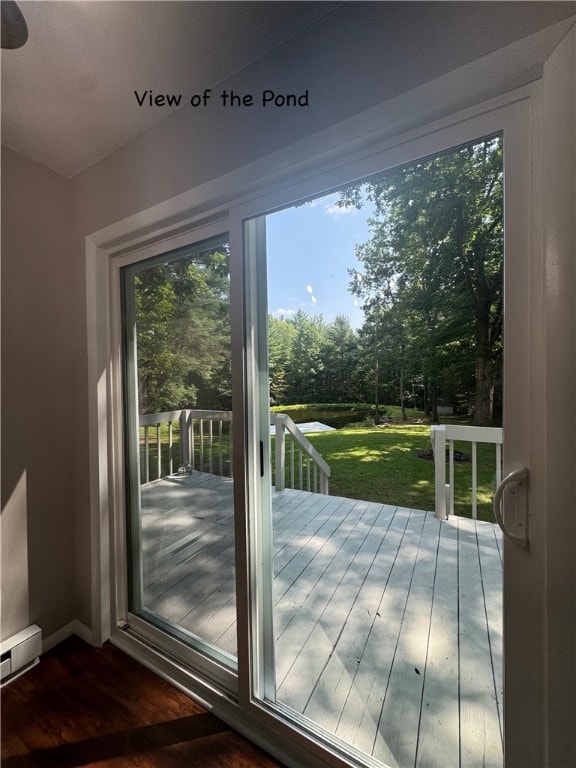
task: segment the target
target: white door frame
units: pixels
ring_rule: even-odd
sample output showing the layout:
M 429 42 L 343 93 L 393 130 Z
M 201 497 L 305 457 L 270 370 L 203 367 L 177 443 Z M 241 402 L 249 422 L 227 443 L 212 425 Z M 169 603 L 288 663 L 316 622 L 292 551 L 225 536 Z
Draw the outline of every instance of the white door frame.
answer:
M 508 327 L 509 374 L 521 378 L 518 401 L 506 403 L 506 462 L 526 464 L 530 470 L 529 552 L 506 547 L 507 565 L 513 576 L 505 581 L 506 624 L 505 675 L 507 717 L 505 738 L 507 766 L 541 766 L 564 763 L 574 741 L 569 724 L 573 722 L 576 673 L 572 650 L 576 639 L 574 499 L 576 495 L 574 417 L 576 405 L 574 233 L 576 34 L 570 20 L 547 30 L 547 44 L 531 51 L 523 41 L 255 163 L 86 237 L 88 318 L 93 628 L 94 643 L 112 640 L 214 708 L 217 714 L 280 756 L 289 765 L 354 765 L 301 732 L 296 732 L 252 701 L 251 678 L 253 665 L 251 613 L 255 583 L 246 542 L 251 518 L 241 515 L 237 518 L 239 657 L 238 702 L 223 694 L 193 670 L 185 670 L 118 628 L 117 596 L 122 587 L 122 539 L 112 522 L 124 503 L 117 479 L 121 453 L 121 414 L 118 396 L 118 353 L 111 330 L 116 288 L 110 278 L 114 259 L 154 244 L 167 250 L 185 242 L 198 227 L 230 214 L 230 243 L 238 282 L 232 304 L 235 329 L 244 339 L 243 272 L 240 254 L 243 246 L 242 218 L 293 201 L 312 180 L 317 191 L 337 186 L 344 164 L 374 171 L 373 160 L 378 151 L 404 158 L 408 142 L 421 156 L 429 135 L 442 131 L 451 147 L 463 121 L 487 122 L 486 134 L 495 132 L 494 116 L 507 114 L 504 157 L 524 172 L 508 178 L 522 204 L 506 211 L 507 225 L 520 234 L 507 251 L 508 263 L 515 265 L 506 288 L 512 302 L 525 301 L 526 326 L 514 312 Z M 245 375 L 246 359 L 237 344 L 233 353 L 236 418 L 248 426 L 235 453 L 236 499 L 246 510 L 256 459 L 246 435 L 255 427 L 245 409 L 250 384 Z M 512 131 L 528 149 L 516 158 L 514 144 L 506 145 L 506 133 Z
M 305 180 L 272 190 L 239 206 L 230 208 L 230 232 L 241 230 L 243 223 L 268 212 L 346 185 L 356 180 L 501 132 L 504 140 L 505 210 L 505 242 L 504 279 L 508 289 L 505 296 L 504 387 L 504 474 L 529 462 L 530 420 L 525 418 L 530 406 L 530 325 L 526 321 L 525 309 L 530 295 L 530 271 L 526 263 L 526 255 L 530 250 L 530 233 L 525 224 L 530 215 L 530 174 L 529 91 L 521 91 L 508 103 L 486 105 L 476 114 L 460 115 L 427 127 L 424 132 L 388 146 L 378 147 L 351 162 L 344 162 L 324 173 L 316 173 Z M 248 295 L 255 298 L 248 304 L 245 325 L 251 332 L 246 344 L 248 363 L 248 407 L 250 413 L 247 444 L 254 446 L 268 434 L 268 409 L 260 406 L 267 401 L 260 393 L 263 388 L 267 393 L 266 345 L 258 331 L 267 315 L 257 291 L 266 292 L 265 276 L 257 259 L 257 248 L 246 234 L 245 275 Z M 272 626 L 272 608 L 270 598 L 272 569 L 267 560 L 271 545 L 266 534 L 266 515 L 259 514 L 268 502 L 264 497 L 264 484 L 269 487 L 270 479 L 266 474 L 261 483 L 257 470 L 258 454 L 254 449 L 247 456 L 250 473 L 258 490 L 251 496 L 247 530 L 259 532 L 250 541 L 250 560 L 252 567 L 252 616 L 258 619 L 250 628 L 250 635 L 269 647 L 270 643 L 264 628 Z M 272 710 L 261 703 L 262 692 L 269 689 L 267 679 L 273 677 L 268 665 L 262 663 L 259 646 L 254 645 L 251 657 L 239 666 L 240 678 L 251 668 L 255 670 L 254 695 L 250 703 L 256 716 L 267 718 Z M 514 558 L 506 541 L 505 568 L 508 572 L 507 589 L 516 590 L 531 577 L 538 546 L 534 546 Z M 514 658 L 518 652 L 514 645 L 514 631 L 527 607 L 515 599 L 508 605 L 505 600 L 505 636 L 512 634 L 511 649 Z M 516 680 L 507 680 L 507 690 L 516 685 Z M 524 636 L 520 641 L 523 651 L 528 650 Z M 250 688 L 250 679 L 244 679 L 244 689 Z M 512 744 L 515 738 L 510 732 L 506 739 Z

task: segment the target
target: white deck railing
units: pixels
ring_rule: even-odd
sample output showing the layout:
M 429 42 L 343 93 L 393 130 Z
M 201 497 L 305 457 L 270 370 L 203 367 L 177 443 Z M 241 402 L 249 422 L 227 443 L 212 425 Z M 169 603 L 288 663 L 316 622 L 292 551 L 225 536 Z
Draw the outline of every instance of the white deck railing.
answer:
M 431 438 L 434 456 L 435 474 L 435 517 L 443 519 L 454 513 L 454 444 L 455 440 L 471 442 L 472 446 L 471 460 L 472 464 L 472 518 L 477 519 L 477 443 L 490 443 L 496 445 L 495 470 L 495 487 L 499 486 L 502 475 L 502 438 L 503 432 L 501 428 L 452 425 L 432 425 L 431 430 Z M 448 445 L 448 482 L 446 482 L 446 449 Z
M 329 487 L 330 468 L 327 463 L 288 415 L 279 413 L 270 413 L 270 425 L 275 427 L 275 462 L 276 490 L 283 490 L 286 486 L 286 476 L 290 478 L 290 487 L 328 495 Z M 289 455 L 289 464 L 286 463 L 287 444 Z
M 163 476 L 173 474 L 182 468 L 185 472 L 200 471 L 223 476 L 232 476 L 232 412 L 192 409 L 141 415 L 139 420 L 141 447 L 141 482 L 146 483 Z M 275 488 L 282 491 L 286 486 L 286 477 L 289 476 L 289 487 L 327 494 L 330 467 L 312 445 L 289 416 L 282 414 L 271 414 L 270 423 L 276 427 L 275 463 Z M 162 440 L 162 426 L 168 424 L 168 440 Z M 177 439 L 175 435 L 174 424 L 179 426 Z M 289 456 L 288 472 L 286 461 L 287 447 Z M 155 456 L 151 451 L 155 446 Z
M 232 476 L 232 413 L 228 411 L 218 411 L 194 409 L 183 409 L 176 411 L 141 415 L 139 423 L 142 430 L 143 454 L 141 464 L 141 482 L 146 483 L 163 476 L 173 474 L 183 467 L 192 470 L 201 471 L 223 476 Z M 150 462 L 151 432 L 155 435 L 153 442 L 156 447 L 154 462 Z M 164 442 L 160 439 L 163 424 L 168 424 L 168 440 Z M 174 435 L 176 422 L 179 426 L 177 440 Z

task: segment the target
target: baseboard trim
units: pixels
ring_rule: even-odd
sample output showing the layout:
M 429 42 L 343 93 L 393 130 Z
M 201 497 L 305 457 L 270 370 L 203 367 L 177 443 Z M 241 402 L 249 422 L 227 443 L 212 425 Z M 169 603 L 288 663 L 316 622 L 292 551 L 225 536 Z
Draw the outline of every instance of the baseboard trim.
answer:
M 72 635 L 76 635 L 86 642 L 91 645 L 97 645 L 93 640 L 93 633 L 88 627 L 75 618 L 74 620 L 65 625 L 48 637 L 43 640 L 42 645 L 42 653 L 46 652 L 60 643 Z

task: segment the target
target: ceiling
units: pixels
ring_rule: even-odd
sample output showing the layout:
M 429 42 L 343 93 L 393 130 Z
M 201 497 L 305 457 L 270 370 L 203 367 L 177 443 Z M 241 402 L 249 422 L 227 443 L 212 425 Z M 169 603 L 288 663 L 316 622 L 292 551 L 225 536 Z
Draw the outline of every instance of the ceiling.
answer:
M 177 107 L 139 108 L 133 91 L 193 95 L 218 84 L 331 11 L 337 4 L 330 2 L 183 2 L 77 1 L 25 2 L 18 2 L 30 31 L 28 41 L 22 49 L 2 51 L 2 143 L 69 178 L 74 176 L 165 117 Z
M 314 68 L 329 97 L 328 81 L 336 91 L 345 82 L 348 101 L 358 110 L 371 105 L 360 101 L 366 77 L 380 71 L 374 97 L 382 101 L 399 87 L 411 87 L 443 72 L 438 67 L 458 66 L 573 14 L 576 6 L 573 2 L 294 2 L 286 0 L 269 2 L 101 0 L 17 0 L 28 24 L 29 40 L 22 49 L 2 51 L 2 143 L 70 179 L 136 137 L 179 107 L 139 107 L 134 92 L 183 94 L 183 99 L 215 87 L 298 34 L 301 61 L 286 47 L 280 66 Z M 408 83 L 402 83 L 397 76 L 399 70 Z

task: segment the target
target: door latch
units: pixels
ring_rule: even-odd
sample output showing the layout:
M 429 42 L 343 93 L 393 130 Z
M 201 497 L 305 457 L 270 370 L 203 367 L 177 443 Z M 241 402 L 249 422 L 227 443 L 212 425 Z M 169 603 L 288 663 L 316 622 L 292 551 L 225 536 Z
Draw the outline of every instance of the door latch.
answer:
M 525 466 L 509 473 L 501 482 L 496 490 L 493 503 L 495 517 L 504 535 L 509 541 L 522 548 L 528 548 L 527 523 L 528 517 L 527 513 L 528 501 L 528 470 Z M 505 510 L 501 509 L 505 490 L 507 492 Z

